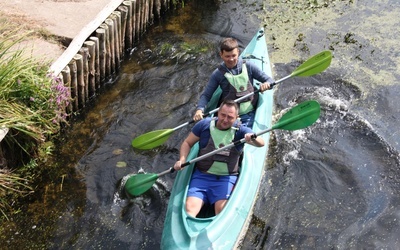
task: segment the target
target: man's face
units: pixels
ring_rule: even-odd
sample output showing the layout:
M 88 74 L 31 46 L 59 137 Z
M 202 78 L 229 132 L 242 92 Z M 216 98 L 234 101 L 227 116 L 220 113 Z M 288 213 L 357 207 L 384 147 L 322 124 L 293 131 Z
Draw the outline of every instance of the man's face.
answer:
M 231 128 L 234 123 L 238 117 L 237 111 L 235 107 L 234 106 L 230 106 L 224 105 L 219 109 L 218 114 L 218 118 L 217 122 L 216 127 L 221 130 L 225 130 Z
M 228 51 L 230 52 L 223 50 L 225 51 L 220 52 L 220 55 L 226 66 L 231 69 L 231 68 L 235 67 L 238 61 L 239 51 L 239 50 L 240 49 L 236 48 L 231 51 Z

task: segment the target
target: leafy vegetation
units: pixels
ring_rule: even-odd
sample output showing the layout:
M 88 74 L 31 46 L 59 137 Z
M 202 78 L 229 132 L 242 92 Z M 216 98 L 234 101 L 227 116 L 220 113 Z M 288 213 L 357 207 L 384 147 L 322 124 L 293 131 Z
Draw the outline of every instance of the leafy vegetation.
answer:
M 22 33 L 17 29 L 12 29 L 11 25 L 3 22 L 0 27 L 0 128 L 7 128 L 8 132 L 0 144 L 0 212 L 6 219 L 9 212 L 17 212 L 12 209 L 10 200 L 18 198 L 29 193 L 33 190 L 30 185 L 33 179 L 41 173 L 40 164 L 51 152 L 52 147 L 49 141 L 60 129 L 60 124 L 66 123 L 65 108 L 70 100 L 69 89 L 65 88 L 59 79 L 48 74 L 48 65 L 39 62 L 25 53 L 23 49 L 19 49 L 17 45 L 26 37 L 32 34 Z

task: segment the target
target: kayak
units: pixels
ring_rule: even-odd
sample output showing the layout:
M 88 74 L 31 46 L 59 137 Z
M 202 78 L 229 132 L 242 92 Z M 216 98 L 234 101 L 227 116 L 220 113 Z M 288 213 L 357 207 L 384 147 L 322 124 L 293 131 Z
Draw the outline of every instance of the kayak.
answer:
M 212 207 L 203 207 L 199 215 L 195 218 L 187 214 L 185 208 L 186 197 L 189 184 L 194 167 L 194 163 L 177 173 L 171 193 L 165 219 L 161 243 L 161 249 L 171 250 L 182 249 L 235 249 L 239 247 L 247 230 L 249 224 L 263 174 L 268 150 L 269 132 L 261 135 L 267 144 L 260 148 L 245 144 L 244 148 L 239 177 L 229 200 L 220 214 L 215 215 Z M 247 61 L 251 61 L 260 67 L 265 72 L 271 76 L 271 67 L 269 59 L 264 29 L 260 28 L 240 56 Z M 253 129 L 256 133 L 271 127 L 273 106 L 273 90 L 269 90 L 259 95 L 259 99 L 254 122 Z M 218 89 L 210 102 L 209 109 L 216 108 L 221 90 Z M 188 161 L 197 157 L 199 147 L 196 143 L 192 148 L 187 158 Z

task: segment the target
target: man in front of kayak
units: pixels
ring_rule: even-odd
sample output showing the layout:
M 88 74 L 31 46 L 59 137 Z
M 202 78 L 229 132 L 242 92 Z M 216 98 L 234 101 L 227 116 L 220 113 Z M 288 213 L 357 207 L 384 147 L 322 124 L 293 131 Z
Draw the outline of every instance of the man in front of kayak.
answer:
M 222 91 L 220 101 L 226 99 L 235 100 L 247 94 L 254 92 L 255 88 L 254 84 L 254 80 L 257 80 L 261 83 L 259 87 L 261 93 L 270 88 L 270 84 L 274 82 L 272 78 L 265 73 L 254 64 L 239 57 L 240 52 L 237 40 L 233 38 L 224 38 L 220 45 L 220 56 L 223 61 L 219 67 L 214 70 L 203 93 L 201 95 L 197 105 L 196 111 L 193 117 L 194 122 L 203 119 L 204 111 L 213 94 L 218 87 L 220 87 Z M 258 93 L 240 101 L 240 111 L 239 113 L 241 121 L 244 126 L 252 127 L 258 100 Z
M 244 146 L 243 143 L 208 157 L 197 162 L 189 186 L 186 203 L 186 212 L 195 218 L 200 211 L 203 204 L 214 204 L 215 214 L 219 214 L 223 209 L 229 198 L 237 179 L 239 166 L 239 158 Z M 264 141 L 262 137 L 257 137 L 253 131 L 248 127 L 239 125 L 238 121 L 239 113 L 239 109 L 238 104 L 231 100 L 226 100 L 221 103 L 217 118 L 206 118 L 200 121 L 193 127 L 191 132 L 181 145 L 180 152 L 180 159 L 174 165 L 175 170 L 181 170 L 181 164 L 185 162 L 190 150 L 195 143 L 199 141 L 199 157 L 231 143 L 245 138 L 246 143 L 259 147 L 264 146 Z

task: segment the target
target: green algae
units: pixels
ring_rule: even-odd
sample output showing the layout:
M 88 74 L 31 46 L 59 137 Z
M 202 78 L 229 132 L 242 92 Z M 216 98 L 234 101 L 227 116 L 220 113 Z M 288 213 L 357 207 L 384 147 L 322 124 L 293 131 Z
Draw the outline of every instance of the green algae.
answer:
M 273 0 L 264 3 L 264 11 L 260 16 L 269 36 L 270 42 L 270 53 L 271 61 L 275 63 L 286 63 L 296 60 L 304 60 L 313 54 L 326 49 L 332 50 L 335 55 L 329 70 L 339 70 L 343 76 L 343 80 L 349 81 L 356 85 L 366 92 L 379 86 L 395 84 L 399 77 L 399 57 L 398 40 L 400 30 L 396 29 L 400 12 L 400 3 L 388 0 L 371 3 L 352 0 L 348 1 L 339 0 L 325 1 L 311 1 L 307 0 L 293 1 Z

